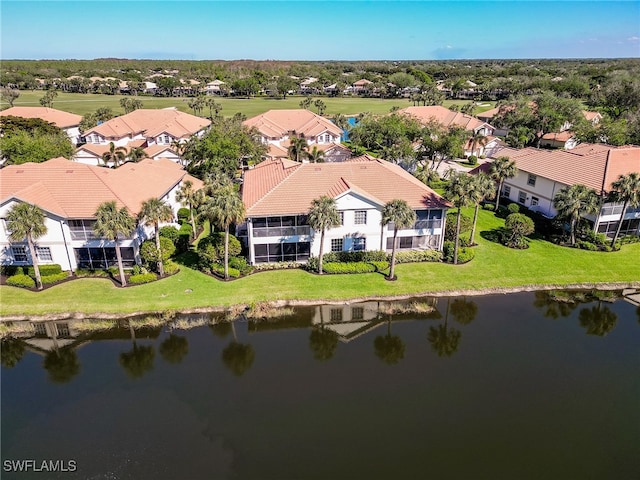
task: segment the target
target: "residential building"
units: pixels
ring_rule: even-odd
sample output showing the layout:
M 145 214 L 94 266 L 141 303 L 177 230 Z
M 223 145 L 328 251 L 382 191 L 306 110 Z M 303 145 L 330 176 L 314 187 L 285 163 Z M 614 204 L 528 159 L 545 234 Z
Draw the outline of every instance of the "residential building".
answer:
M 399 113 L 403 113 L 412 116 L 425 126 L 432 122 L 436 122 L 444 127 L 451 127 L 456 126 L 474 134 L 479 134 L 486 137 L 487 141 L 484 145 L 477 143 L 474 146 L 472 141 L 465 142 L 464 147 L 465 156 L 475 155 L 477 156 L 484 155 L 486 151 L 492 151 L 501 143 L 494 135 L 494 127 L 488 123 L 481 120 L 473 116 L 459 112 L 455 112 L 441 106 L 412 106 L 399 110 Z
M 308 212 L 314 199 L 327 196 L 335 199 L 342 224 L 325 232 L 323 251 L 392 250 L 393 227 L 389 225 L 380 226 L 383 205 L 393 199 L 404 199 L 417 214 L 417 221 L 411 228 L 399 230 L 399 249 L 406 250 L 442 249 L 446 209 L 451 206 L 448 202 L 397 165 L 365 155 L 340 163 L 303 164 L 284 159 L 268 160 L 245 172 L 242 195 L 246 210 L 247 222 L 239 228 L 239 235 L 247 245 L 250 264 L 284 261 L 306 261 L 311 256 L 318 256 L 320 249 L 320 234 L 312 230 L 308 222 Z
M 557 213 L 553 205 L 554 196 L 563 188 L 576 184 L 581 184 L 593 189 L 604 198 L 611 190 L 611 184 L 621 176 L 634 172 L 640 173 L 640 147 L 617 147 L 601 144 L 581 144 L 569 151 L 537 149 L 531 147 L 523 149 L 504 148 L 495 153 L 494 157 L 508 157 L 515 162 L 518 172 L 514 178 L 506 179 L 501 193 L 505 197 L 547 217 L 555 217 Z M 622 203 L 605 202 L 597 215 L 588 217 L 598 232 L 613 236 L 622 215 Z M 621 233 L 626 234 L 640 234 L 640 208 L 629 208 L 624 218 Z
M 202 182 L 190 176 L 176 164 L 167 160 L 154 161 L 149 159 L 114 170 L 74 163 L 60 157 L 38 164 L 30 163 L 5 167 L 0 172 L 0 261 L 3 265 L 27 265 L 32 263 L 26 241 L 10 242 L 6 221 L 7 212 L 17 203 L 24 202 L 38 206 L 44 211 L 47 233 L 36 240 L 38 260 L 41 264 L 51 263 L 61 265 L 64 270 L 74 270 L 78 268 L 103 268 L 116 264 L 115 245 L 112 239 L 100 238 L 94 234 L 95 212 L 100 204 L 107 201 L 116 201 L 118 208 L 125 207 L 134 216 L 139 213 L 142 203 L 151 198 L 157 198 L 166 202 L 176 214 L 181 205 L 176 199 L 176 192 L 185 180 L 190 180 L 197 189 L 202 187 Z M 139 245 L 153 235 L 153 229 L 139 225 L 132 235 L 119 241 L 124 262 L 127 267 L 139 262 Z
M 82 119 L 82 116 L 51 108 L 45 107 L 33 107 L 17 106 L 0 111 L 0 117 L 11 116 L 26 118 L 38 118 L 51 123 L 65 131 L 75 146 L 80 140 L 80 136 L 79 125 Z
M 291 137 L 303 137 L 306 141 L 310 151 L 315 147 L 324 152 L 324 161 L 329 162 L 341 162 L 351 157 L 350 150 L 339 143 L 343 131 L 331 121 L 306 109 L 293 109 L 289 110 L 271 110 L 245 121 L 244 125 L 254 128 L 259 132 L 262 143 L 268 146 L 267 158 L 286 158 Z

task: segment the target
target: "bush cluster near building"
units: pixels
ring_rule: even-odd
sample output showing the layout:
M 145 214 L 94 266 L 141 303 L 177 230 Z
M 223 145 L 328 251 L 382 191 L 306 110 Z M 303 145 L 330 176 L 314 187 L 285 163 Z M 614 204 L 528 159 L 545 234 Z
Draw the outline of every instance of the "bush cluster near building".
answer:
M 36 284 L 35 279 L 35 268 L 31 265 L 25 266 L 2 266 L 2 274 L 7 276 L 6 284 L 8 285 L 26 288 L 34 288 Z M 69 273 L 62 270 L 61 266 L 57 264 L 39 265 L 40 274 L 43 285 L 51 285 L 64 280 L 69 277 Z

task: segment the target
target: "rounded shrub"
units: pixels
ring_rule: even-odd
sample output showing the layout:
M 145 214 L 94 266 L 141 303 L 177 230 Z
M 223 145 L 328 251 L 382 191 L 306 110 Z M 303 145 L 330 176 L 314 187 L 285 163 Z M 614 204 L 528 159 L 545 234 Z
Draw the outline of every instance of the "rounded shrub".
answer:
M 159 229 L 159 236 L 167 238 L 171 240 L 174 244 L 177 240 L 180 234 L 179 230 L 175 227 L 171 226 L 164 226 Z
M 507 207 L 508 212 L 512 214 L 515 213 L 519 213 L 520 211 L 520 207 L 518 204 L 514 203 L 510 203 Z
M 47 264 L 43 265 L 39 265 L 40 276 L 42 276 L 58 274 L 62 272 L 61 266 L 57 264 Z M 31 276 L 35 276 L 35 270 L 32 265 L 27 267 L 27 274 Z
M 161 259 L 163 262 L 169 259 L 176 249 L 174 243 L 168 238 L 164 237 L 160 237 L 160 254 L 159 256 L 155 241 L 151 240 L 148 240 L 143 243 L 140 248 L 140 254 L 143 260 L 148 263 L 153 263 L 157 262 Z
M 23 274 L 17 274 L 10 277 L 8 277 L 6 283 L 11 286 L 26 288 L 31 288 L 35 287 L 35 280 L 31 277 L 27 275 Z
M 165 275 L 172 275 L 178 272 L 179 270 L 179 265 L 171 260 L 167 260 L 163 265 Z
M 190 210 L 187 208 L 183 208 L 178 209 L 177 216 L 178 220 L 180 224 L 188 223 L 190 220 Z
M 209 266 L 214 263 L 223 261 L 224 255 L 225 234 L 222 232 L 217 232 L 212 235 L 202 238 L 198 243 L 197 250 L 201 264 Z M 240 242 L 235 236 L 229 234 L 229 258 L 239 256 L 242 249 Z
M 56 274 L 42 275 L 41 278 L 43 284 L 51 284 L 67 279 L 69 275 L 68 274 L 67 272 L 61 272 Z
M 474 155 L 472 155 L 468 157 L 467 162 L 472 165 L 477 165 L 478 161 L 478 157 Z
M 141 284 L 149 283 L 155 281 L 157 278 L 155 274 L 153 273 L 147 273 L 145 274 L 131 275 L 129 279 L 129 283 L 134 285 Z
M 517 213 L 512 213 L 505 219 L 505 226 L 508 232 L 504 237 L 504 244 L 511 248 L 523 249 L 529 247 L 525 237 L 534 232 L 535 228 L 533 220 L 529 217 L 523 214 Z

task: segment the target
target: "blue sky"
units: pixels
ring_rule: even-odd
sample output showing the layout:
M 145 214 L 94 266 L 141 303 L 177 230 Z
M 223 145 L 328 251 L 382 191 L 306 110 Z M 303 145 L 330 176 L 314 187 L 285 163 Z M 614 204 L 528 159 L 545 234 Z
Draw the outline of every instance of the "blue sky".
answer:
M 384 59 L 391 60 L 417 59 L 498 58 L 587 58 L 640 57 L 640 0 L 622 1 L 593 0 L 580 2 L 523 0 L 519 1 L 348 1 L 334 2 L 312 1 L 126 1 L 22 1 L 0 0 L 0 59 L 88 59 L 104 57 L 163 59 L 350 60 Z

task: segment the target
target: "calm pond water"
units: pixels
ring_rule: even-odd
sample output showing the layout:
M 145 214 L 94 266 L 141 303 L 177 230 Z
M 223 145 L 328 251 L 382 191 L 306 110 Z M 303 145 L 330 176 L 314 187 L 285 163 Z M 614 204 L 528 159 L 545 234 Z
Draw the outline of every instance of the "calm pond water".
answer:
M 131 331 L 126 327 L 101 332 L 79 333 L 72 323 L 59 323 L 53 339 L 50 324 L 37 327 L 36 334 L 2 343 L 2 479 L 421 479 L 640 479 L 640 310 L 626 301 L 601 302 L 583 296 L 571 304 L 571 296 L 545 293 L 523 293 L 510 295 L 428 300 L 437 309 L 431 312 L 393 313 L 388 304 L 374 303 L 300 308 L 282 319 L 223 323 L 182 330 L 167 325 Z M 9 473 L 7 460 L 60 460 L 75 465 L 74 473 Z M 429 310 L 423 303 L 413 310 Z M 193 317 L 182 320 L 206 321 Z

